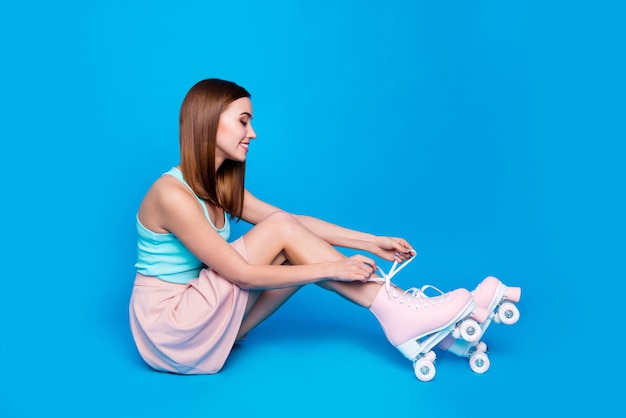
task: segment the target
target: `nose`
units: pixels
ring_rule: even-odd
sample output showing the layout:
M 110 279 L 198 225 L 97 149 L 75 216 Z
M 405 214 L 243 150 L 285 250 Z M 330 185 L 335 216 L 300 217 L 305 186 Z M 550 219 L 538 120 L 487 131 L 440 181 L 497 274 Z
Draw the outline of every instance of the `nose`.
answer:
M 248 125 L 248 138 L 253 139 L 257 138 L 256 137 L 256 133 L 250 122 Z

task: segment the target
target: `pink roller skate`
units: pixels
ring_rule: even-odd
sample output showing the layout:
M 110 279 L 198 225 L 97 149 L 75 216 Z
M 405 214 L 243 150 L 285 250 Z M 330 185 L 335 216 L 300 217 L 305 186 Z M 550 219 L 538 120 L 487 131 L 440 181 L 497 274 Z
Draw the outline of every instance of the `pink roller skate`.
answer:
M 473 298 L 477 305 L 489 312 L 486 321 L 480 321 L 481 335 L 485 333 L 492 321 L 509 325 L 515 324 L 519 320 L 520 314 L 515 304 L 521 299 L 521 287 L 508 287 L 495 277 L 489 276 L 482 281 L 472 293 Z M 448 351 L 460 357 L 469 357 L 470 368 L 477 373 L 484 373 L 490 368 L 490 362 L 487 352 L 487 345 L 482 341 L 469 341 L 448 336 L 441 341 L 438 347 Z
M 460 289 L 445 293 L 431 286 L 425 286 L 420 289 L 412 288 L 402 292 L 390 283 L 390 278 L 413 259 L 409 259 L 397 269 L 398 262 L 394 264 L 387 275 L 379 269 L 385 281 L 369 309 L 376 317 L 381 325 L 388 340 L 408 359 L 413 362 L 414 371 L 417 378 L 422 381 L 431 381 L 435 375 L 434 361 L 436 356 L 432 349 L 447 336 L 452 333 L 461 338 L 476 342 L 480 337 L 480 326 L 475 320 L 468 318 L 476 312 L 481 312 L 468 290 Z M 435 297 L 428 297 L 423 292 L 429 288 L 437 290 L 440 294 Z

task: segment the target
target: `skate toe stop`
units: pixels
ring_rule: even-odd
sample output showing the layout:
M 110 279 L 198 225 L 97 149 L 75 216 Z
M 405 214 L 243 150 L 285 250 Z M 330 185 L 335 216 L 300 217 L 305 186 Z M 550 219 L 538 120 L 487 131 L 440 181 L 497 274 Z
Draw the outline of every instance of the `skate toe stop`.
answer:
M 484 323 L 487 319 L 489 317 L 490 311 L 480 306 L 476 306 L 476 307 L 472 314 L 471 313 L 471 317 L 480 323 Z
M 521 298 L 521 287 L 508 287 L 506 293 L 506 299 L 513 302 L 518 303 Z

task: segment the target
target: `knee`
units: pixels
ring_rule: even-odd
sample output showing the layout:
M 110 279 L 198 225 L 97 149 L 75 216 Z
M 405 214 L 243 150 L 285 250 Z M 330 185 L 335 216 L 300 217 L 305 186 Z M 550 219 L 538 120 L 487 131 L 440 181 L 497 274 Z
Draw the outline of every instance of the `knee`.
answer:
M 265 218 L 264 221 L 281 224 L 299 223 L 299 221 L 291 214 L 284 211 L 279 211 L 273 212 Z
M 289 235 L 293 233 L 296 229 L 302 226 L 298 220 L 292 215 L 286 212 L 282 211 L 276 211 L 266 217 L 262 222 L 271 225 L 274 231 Z

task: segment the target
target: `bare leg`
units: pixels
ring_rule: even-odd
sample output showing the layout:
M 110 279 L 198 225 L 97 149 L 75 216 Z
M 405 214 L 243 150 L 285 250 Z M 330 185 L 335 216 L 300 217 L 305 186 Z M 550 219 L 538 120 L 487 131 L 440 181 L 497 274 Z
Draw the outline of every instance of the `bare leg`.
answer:
M 388 340 L 409 359 L 416 360 L 418 355 L 430 353 L 432 348 L 456 328 L 456 324 L 465 317 L 472 314 L 476 305 L 467 289 L 458 289 L 439 297 L 431 298 L 415 297 L 406 304 L 403 298 L 384 297 L 389 296 L 380 283 L 372 282 L 343 282 L 326 280 L 316 283 L 325 288 L 334 291 L 345 298 L 370 310 L 380 323 Z M 284 259 L 293 264 L 303 264 L 334 261 L 346 257 L 310 231 L 295 218 L 285 213 L 278 212 L 269 216 L 244 236 L 250 263 L 282 263 Z M 238 339 L 244 338 L 246 333 L 265 319 L 279 307 L 298 289 L 296 288 L 252 291 L 247 315 L 243 320 Z M 432 379 L 433 374 L 425 374 L 420 380 Z
M 271 290 L 262 290 L 264 291 L 254 290 L 250 291 L 250 295 L 248 303 L 248 310 L 240 327 L 236 340 L 239 341 L 243 340 L 251 330 L 270 316 L 300 288 L 300 286 L 287 288 Z
M 249 262 L 253 264 L 280 264 L 286 261 L 292 264 L 310 264 L 337 260 L 345 256 L 325 241 L 314 234 L 291 215 L 283 212 L 276 212 L 265 219 L 254 227 L 244 236 Z M 252 329 L 268 317 L 299 289 L 299 287 L 289 287 L 291 288 L 256 291 L 251 291 L 246 314 L 238 335 L 238 340 L 244 337 Z M 316 284 L 326 289 L 334 291 L 346 299 L 363 307 L 369 307 L 380 289 L 381 284 L 373 282 L 341 282 L 326 280 Z

